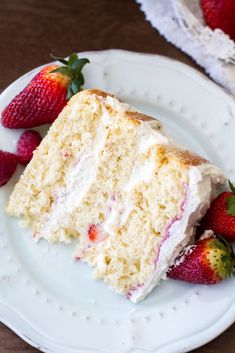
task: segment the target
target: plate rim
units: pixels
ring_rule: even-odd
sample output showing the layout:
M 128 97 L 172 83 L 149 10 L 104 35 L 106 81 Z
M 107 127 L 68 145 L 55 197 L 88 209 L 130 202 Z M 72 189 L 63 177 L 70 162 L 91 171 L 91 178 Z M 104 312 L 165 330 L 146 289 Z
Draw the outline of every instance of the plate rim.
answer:
M 118 54 L 130 56 L 146 57 L 153 61 L 155 57 L 163 61 L 167 61 L 172 64 L 176 64 L 179 68 L 183 69 L 201 79 L 206 83 L 210 85 L 210 86 L 221 94 L 222 94 L 234 104 L 235 102 L 235 97 L 226 88 L 221 86 L 217 83 L 211 79 L 204 73 L 191 66 L 190 65 L 173 58 L 159 54 L 151 53 L 147 53 L 122 49 L 106 49 L 102 50 L 85 51 L 77 52 L 78 55 L 98 55 L 103 56 L 101 55 L 107 54 L 111 56 L 114 54 Z M 28 75 L 32 73 L 37 71 L 47 65 L 55 63 L 57 61 L 49 61 L 32 69 L 26 72 L 12 82 L 0 92 L 0 96 L 4 95 L 9 88 L 14 84 L 19 82 Z
M 224 314 L 219 321 L 217 321 L 214 325 L 209 327 L 205 330 L 203 330 L 199 333 L 196 333 L 192 336 L 181 339 L 170 344 L 165 346 L 166 352 L 174 352 L 171 350 L 167 350 L 177 343 L 177 352 L 182 349 L 184 349 L 183 353 L 186 353 L 197 348 L 198 348 L 216 338 L 232 325 L 235 321 L 233 315 L 232 310 L 227 310 Z M 22 339 L 29 344 L 39 350 L 46 353 L 62 353 L 59 346 L 54 343 L 56 350 L 49 349 L 44 343 L 43 346 L 35 341 L 29 336 L 24 333 L 12 323 L 8 320 L 4 318 L 0 315 L 0 321 L 9 328 L 15 333 Z M 225 319 L 223 318 L 232 312 L 229 316 L 229 320 L 223 325 L 219 324 Z M 76 353 L 84 353 L 84 348 L 80 348 L 76 349 Z M 39 339 L 43 339 L 43 335 L 42 335 L 36 331 L 35 332 L 39 338 Z M 96 351 L 92 350 L 86 350 L 86 353 L 96 353 Z M 213 328 L 219 326 L 214 332 L 210 332 Z M 186 341 L 193 339 L 194 343 L 189 343 Z M 30 330 L 35 330 L 30 327 L 28 323 L 26 323 Z M 9 308 L 6 310 L 12 311 L 15 315 L 15 312 Z M 158 353 L 156 350 L 151 353 Z M 198 336 L 202 339 L 197 340 Z M 208 331 L 211 333 L 208 335 Z
M 192 67 L 175 59 L 170 58 L 162 55 L 149 53 L 140 53 L 133 51 L 114 49 L 106 49 L 108 50 L 78 52 L 79 55 L 101 55 L 107 54 L 110 56 L 119 54 L 120 55 L 132 56 L 147 57 L 154 61 L 154 60 L 158 59 L 169 62 L 178 66 L 182 71 L 187 72 L 199 80 L 203 80 L 205 84 L 210 85 L 213 90 L 218 91 L 218 94 L 223 94 L 224 98 L 228 100 L 234 106 L 235 101 L 233 96 L 223 88 L 219 86 L 208 78 L 208 77 L 199 71 Z M 234 313 L 235 315 L 235 303 L 224 312 L 223 316 L 213 325 L 206 328 L 206 329 L 192 335 L 169 344 L 165 346 L 167 352 L 168 352 L 167 347 L 171 347 L 172 345 L 177 344 L 176 348 L 187 349 L 187 351 L 197 348 L 207 343 L 215 338 L 223 332 L 235 322 Z M 48 349 L 44 344 L 43 346 L 39 345 L 27 335 L 22 332 L 19 328 L 15 327 L 13 323 L 9 319 L 2 317 L 0 312 L 0 321 L 2 322 L 12 330 L 25 341 L 44 352 L 49 353 L 55 353 L 55 351 Z M 4 97 L 8 92 L 8 91 L 15 83 L 19 82 L 28 75 L 36 72 L 46 65 L 47 65 L 51 62 L 49 62 L 33 69 L 21 76 L 9 85 L 1 92 L 0 96 L 4 101 Z M 9 316 L 11 316 L 11 312 L 16 315 L 18 314 L 9 308 L 5 310 L 9 312 Z M 39 338 L 43 339 L 43 335 L 37 331 Z M 95 351 L 89 350 L 90 353 Z M 56 351 L 63 352 L 57 349 Z M 30 332 L 30 326 L 26 323 L 29 327 Z M 21 320 L 25 320 L 22 317 Z M 31 330 L 35 330 L 32 327 Z M 171 349 L 169 352 L 173 352 Z

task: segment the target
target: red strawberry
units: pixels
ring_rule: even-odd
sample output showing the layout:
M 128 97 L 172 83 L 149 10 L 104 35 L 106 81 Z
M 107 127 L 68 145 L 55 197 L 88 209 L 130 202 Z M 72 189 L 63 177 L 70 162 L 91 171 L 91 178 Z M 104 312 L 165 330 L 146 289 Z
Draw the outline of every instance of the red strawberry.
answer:
M 199 232 L 204 232 L 204 230 L 213 230 L 214 234 L 219 234 L 225 238 L 230 241 L 235 241 L 235 188 L 230 181 L 229 184 L 232 192 L 224 192 L 217 196 L 215 200 L 212 203 L 209 209 L 206 214 L 202 220 L 199 228 Z
M 1 120 L 3 126 L 10 128 L 27 128 L 34 127 L 39 125 L 53 122 L 66 104 L 68 99 L 74 94 L 81 90 L 81 87 L 84 83 L 84 78 L 81 72 L 84 65 L 90 61 L 86 58 L 78 59 L 77 54 L 72 54 L 68 60 L 53 57 L 64 64 L 64 66 L 50 65 L 43 68 L 30 82 L 10 103 L 3 111 Z
M 15 154 L 0 150 L 0 186 L 2 186 L 6 184 L 12 176 L 14 173 L 16 169 L 18 161 L 17 157 Z
M 40 143 L 42 139 L 39 133 L 35 131 L 31 130 L 30 130 L 23 132 L 19 139 L 17 143 L 17 155 L 20 162 L 21 163 L 26 165 L 32 158 L 33 154 L 33 152 L 37 147 Z
M 234 254 L 231 245 L 226 242 L 222 237 L 217 238 L 210 235 L 211 236 L 202 238 L 194 245 L 189 245 L 184 249 L 176 260 L 174 265 L 168 270 L 168 277 L 192 283 L 201 284 L 215 284 L 220 282 L 231 275 L 233 273 L 234 259 Z
M 107 234 L 104 233 L 101 225 L 99 224 L 94 224 L 89 227 L 88 234 L 89 239 L 91 242 L 98 243 L 106 239 L 107 238 Z
M 229 35 L 235 41 L 235 0 L 201 0 L 201 4 L 204 16 L 206 22 L 212 29 L 219 28 Z

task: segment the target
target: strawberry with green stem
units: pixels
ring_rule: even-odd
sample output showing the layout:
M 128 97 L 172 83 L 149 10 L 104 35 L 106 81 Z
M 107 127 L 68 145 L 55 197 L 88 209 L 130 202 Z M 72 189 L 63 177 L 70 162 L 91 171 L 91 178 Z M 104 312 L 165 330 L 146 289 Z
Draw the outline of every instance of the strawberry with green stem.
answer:
M 52 54 L 51 53 L 52 58 L 58 61 L 64 65 L 57 68 L 56 68 L 50 72 L 53 73 L 60 73 L 63 75 L 67 76 L 70 80 L 67 89 L 66 99 L 69 100 L 72 96 L 80 91 L 85 82 L 84 77 L 82 70 L 85 65 L 90 62 L 87 58 L 83 58 L 79 59 L 77 54 L 73 53 L 69 58 L 68 60 L 65 59 L 61 57 L 57 57 Z
M 194 245 L 190 245 L 184 248 L 175 262 L 168 271 L 168 278 L 179 280 L 197 284 L 216 284 L 231 276 L 234 272 L 235 258 L 232 246 L 225 239 L 220 236 L 216 237 L 210 234 L 210 235 L 202 237 Z
M 231 191 L 229 192 L 223 192 L 215 198 L 206 214 L 202 220 L 197 233 L 202 234 L 206 230 L 212 230 L 215 234 L 219 234 L 225 238 L 229 241 L 235 241 L 235 187 L 229 180 L 229 184 Z
M 2 112 L 1 121 L 3 126 L 10 128 L 29 128 L 38 126 L 44 124 L 53 122 L 72 96 L 81 90 L 84 83 L 84 77 L 82 73 L 83 67 L 90 61 L 86 58 L 78 58 L 78 55 L 74 53 L 70 56 L 68 60 L 59 57 L 51 56 L 64 66 L 53 64 L 45 66 L 29 83 L 6 107 Z

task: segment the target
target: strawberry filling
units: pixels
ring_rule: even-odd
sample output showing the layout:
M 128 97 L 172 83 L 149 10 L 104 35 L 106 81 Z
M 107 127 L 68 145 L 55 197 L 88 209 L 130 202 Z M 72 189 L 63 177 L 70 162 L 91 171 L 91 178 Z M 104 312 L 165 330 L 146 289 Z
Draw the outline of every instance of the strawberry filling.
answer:
M 88 231 L 88 236 L 90 241 L 95 243 L 99 243 L 105 240 L 108 236 L 103 230 L 101 224 L 91 224 Z

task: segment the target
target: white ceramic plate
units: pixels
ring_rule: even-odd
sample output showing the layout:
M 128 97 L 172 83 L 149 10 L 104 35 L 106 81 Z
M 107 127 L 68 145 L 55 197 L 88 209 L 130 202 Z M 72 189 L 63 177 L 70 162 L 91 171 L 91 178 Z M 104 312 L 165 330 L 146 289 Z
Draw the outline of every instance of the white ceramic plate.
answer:
M 0 319 L 15 331 L 21 337 L 44 352 L 67 353 L 140 353 L 149 352 L 167 353 L 186 352 L 207 342 L 219 334 L 235 321 L 235 279 L 230 279 L 218 285 L 212 286 L 191 285 L 186 283 L 169 280 L 164 282 L 145 300 L 138 304 L 132 304 L 128 300 L 109 291 L 103 283 L 91 280 L 91 270 L 84 264 L 73 262 L 74 245 L 50 245 L 45 241 L 40 241 L 37 245 L 30 236 L 30 232 L 20 228 L 17 221 L 8 217 L 3 210 L 14 184 L 22 170 L 19 172 L 7 186 L 0 189 Z M 221 167 L 230 178 L 235 179 L 235 162 L 234 158 L 235 144 L 235 101 L 218 87 L 196 71 L 181 63 L 159 56 L 134 53 L 116 50 L 82 53 L 92 61 L 85 69 L 86 87 L 97 87 L 113 93 L 146 113 L 157 117 L 165 124 L 168 131 L 179 141 Z M 7 88 L 0 97 L 0 111 L 20 91 L 39 70 L 39 68 L 23 76 Z M 16 140 L 21 131 L 0 128 L 0 148 L 14 151 Z

